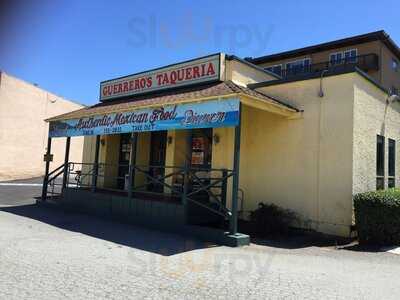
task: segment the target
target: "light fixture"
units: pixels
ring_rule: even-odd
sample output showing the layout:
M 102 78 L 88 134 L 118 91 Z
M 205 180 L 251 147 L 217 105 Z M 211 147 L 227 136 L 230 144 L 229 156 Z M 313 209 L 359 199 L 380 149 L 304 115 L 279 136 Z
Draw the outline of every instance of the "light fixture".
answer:
M 173 140 L 173 137 L 172 136 L 168 136 L 167 139 L 167 141 L 169 145 L 172 144 Z
M 220 138 L 218 134 L 214 134 L 213 137 L 214 144 L 218 144 L 220 142 Z

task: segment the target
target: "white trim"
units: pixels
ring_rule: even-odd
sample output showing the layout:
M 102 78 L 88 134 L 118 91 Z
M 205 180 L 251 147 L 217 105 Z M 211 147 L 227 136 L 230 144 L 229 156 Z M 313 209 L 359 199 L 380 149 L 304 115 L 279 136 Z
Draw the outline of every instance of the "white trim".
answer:
M 357 55 L 358 57 L 358 50 L 357 48 L 354 48 L 350 49 L 343 51 L 343 59 L 346 59 L 345 55 L 347 54 L 345 53 L 351 53 L 351 51 L 355 51 L 356 55 L 355 56 L 355 62 L 359 61 L 358 60 Z
M 42 186 L 42 184 L 36 183 L 0 183 L 0 186 L 32 186 L 30 187 L 37 186 Z

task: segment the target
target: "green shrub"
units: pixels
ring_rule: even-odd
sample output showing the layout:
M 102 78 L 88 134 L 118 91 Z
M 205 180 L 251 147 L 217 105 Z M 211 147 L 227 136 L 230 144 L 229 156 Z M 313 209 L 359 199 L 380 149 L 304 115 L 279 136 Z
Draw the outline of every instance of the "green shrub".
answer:
M 250 217 L 251 231 L 255 234 L 259 236 L 265 236 L 269 234 L 285 234 L 288 232 L 290 224 L 295 220 L 296 220 L 296 216 L 294 212 L 279 207 L 273 204 L 269 204 L 259 203 L 258 208 L 250 213 Z
M 363 193 L 355 195 L 354 200 L 355 216 L 356 226 L 358 233 L 359 243 L 364 244 L 389 245 L 400 245 L 400 189 L 388 189 L 390 190 Z

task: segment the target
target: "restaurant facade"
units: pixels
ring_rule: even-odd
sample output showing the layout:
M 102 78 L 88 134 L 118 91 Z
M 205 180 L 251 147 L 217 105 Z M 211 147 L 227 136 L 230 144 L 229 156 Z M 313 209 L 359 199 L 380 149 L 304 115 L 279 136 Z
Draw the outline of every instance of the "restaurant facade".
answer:
M 249 244 L 249 236 L 238 232 L 238 219 L 249 219 L 249 213 L 258 207 L 259 203 L 272 203 L 295 212 L 298 217 L 293 226 L 341 236 L 350 236 L 353 224 L 352 197 L 354 193 L 375 188 L 377 179 L 376 166 L 376 135 L 398 140 L 399 103 L 387 103 L 388 93 L 355 67 L 339 73 L 332 73 L 291 81 L 280 78 L 276 75 L 237 57 L 220 53 L 140 73 L 100 82 L 100 102 L 95 105 L 49 119 L 48 157 L 50 156 L 52 139 L 67 137 L 65 163 L 49 172 L 51 161 L 47 162 L 43 190 L 42 201 L 50 201 L 47 188 L 62 176 L 62 192 L 56 201 L 67 207 L 161 229 L 176 231 L 233 246 Z M 71 137 L 85 136 L 82 164 L 70 161 L 68 155 Z M 383 183 L 389 185 L 389 175 L 383 174 Z

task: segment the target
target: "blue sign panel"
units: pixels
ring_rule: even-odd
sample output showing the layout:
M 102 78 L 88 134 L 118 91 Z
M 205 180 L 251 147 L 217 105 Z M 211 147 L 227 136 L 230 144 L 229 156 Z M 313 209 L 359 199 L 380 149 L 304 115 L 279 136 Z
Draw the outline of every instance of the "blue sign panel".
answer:
M 198 103 L 192 103 L 175 105 L 153 108 L 140 109 L 127 112 L 114 113 L 75 119 L 65 120 L 50 122 L 49 137 L 56 137 L 96 135 L 116 134 L 120 133 L 133 132 L 155 131 L 175 129 L 209 128 L 237 126 L 239 118 L 239 99 L 231 98 L 232 99 L 215 100 Z

